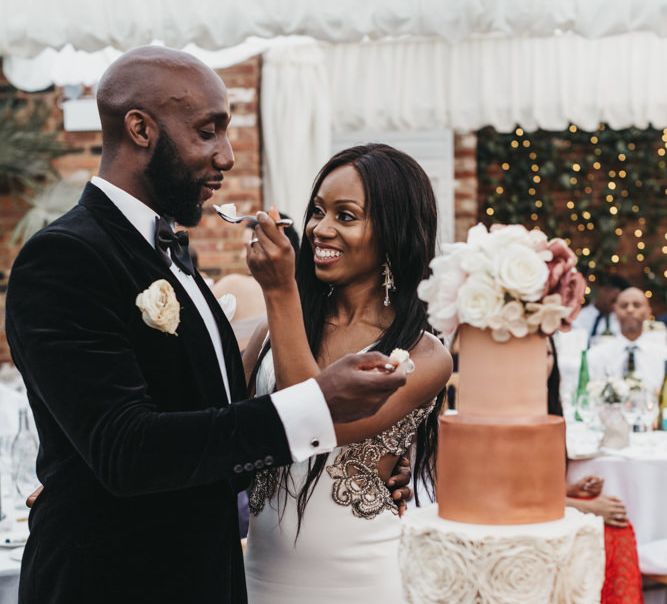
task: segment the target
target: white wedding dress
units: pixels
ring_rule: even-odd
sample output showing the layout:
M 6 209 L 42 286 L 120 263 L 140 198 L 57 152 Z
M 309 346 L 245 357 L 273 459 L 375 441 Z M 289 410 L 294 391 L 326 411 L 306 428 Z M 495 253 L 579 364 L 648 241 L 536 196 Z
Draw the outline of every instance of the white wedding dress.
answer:
M 308 461 L 291 465 L 290 495 L 278 481 L 279 469 L 264 470 L 258 473 L 249 495 L 251 513 L 245 562 L 249 604 L 398 604 L 404 602 L 398 560 L 398 547 L 401 525 L 397 509 L 376 470 L 378 459 L 387 454 L 402 455 L 412 443 L 418 426 L 430 410 L 430 406 L 414 411 L 384 433 L 361 443 L 336 448 L 328 456 L 325 467 L 306 506 L 297 538 L 297 503 L 293 494 L 299 492 L 308 471 Z M 269 350 L 257 374 L 257 395 L 272 392 L 275 383 L 272 356 Z

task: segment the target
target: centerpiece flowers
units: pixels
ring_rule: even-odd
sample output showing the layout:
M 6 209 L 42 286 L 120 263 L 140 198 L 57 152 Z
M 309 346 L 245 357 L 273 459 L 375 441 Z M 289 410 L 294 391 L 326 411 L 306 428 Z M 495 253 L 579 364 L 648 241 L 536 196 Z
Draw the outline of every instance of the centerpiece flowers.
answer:
M 521 225 L 492 225 L 489 231 L 482 223 L 470 228 L 466 243 L 456 243 L 443 246 L 443 253 L 431 261 L 432 276 L 419 285 L 418 296 L 428 304 L 429 323 L 445 335 L 453 334 L 461 322 L 480 329 L 489 329 L 494 340 L 498 342 L 506 342 L 512 337 L 521 338 L 534 333 L 549 335 L 558 330 L 568 330 L 582 305 L 586 281 L 576 269 L 576 256 L 561 238 L 550 239 L 540 230 L 529 230 Z
M 618 378 L 608 377 L 604 380 L 598 380 L 589 382 L 587 386 L 587 392 L 597 400 L 603 403 L 608 404 L 623 403 L 633 393 L 640 392 L 643 387 L 641 379 L 635 376 L 629 376 L 624 378 Z

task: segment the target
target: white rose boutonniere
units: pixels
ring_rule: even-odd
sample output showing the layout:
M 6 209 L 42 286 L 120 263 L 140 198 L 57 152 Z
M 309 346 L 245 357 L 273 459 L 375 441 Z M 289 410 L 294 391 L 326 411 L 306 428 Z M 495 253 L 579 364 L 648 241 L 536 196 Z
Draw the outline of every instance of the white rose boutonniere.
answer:
M 143 321 L 150 327 L 176 336 L 176 330 L 180 322 L 180 306 L 173 289 L 171 285 L 167 280 L 159 279 L 154 282 L 145 290 L 137 295 L 136 300 L 136 306 L 141 310 Z

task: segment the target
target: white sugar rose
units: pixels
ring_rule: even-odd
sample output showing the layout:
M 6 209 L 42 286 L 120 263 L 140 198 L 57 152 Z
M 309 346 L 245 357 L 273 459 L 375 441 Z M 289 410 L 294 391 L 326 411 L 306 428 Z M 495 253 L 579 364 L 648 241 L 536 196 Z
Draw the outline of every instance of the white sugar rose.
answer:
M 560 328 L 564 320 L 571 314 L 571 308 L 561 305 L 561 297 L 558 293 L 543 297 L 542 303 L 530 302 L 526 304 L 526 310 L 529 314 L 528 319 L 528 324 L 531 328 L 531 332 L 536 332 L 539 328 L 545 335 L 551 335 Z
M 524 337 L 528 334 L 529 329 L 524 312 L 524 306 L 519 302 L 514 300 L 505 304 L 502 308 L 499 313 L 490 317 L 488 324 L 492 331 L 492 336 L 495 341 L 500 342 L 505 342 L 509 340 L 511 336 L 518 338 Z
M 557 573 L 557 568 L 554 544 L 535 538 L 527 537 L 523 539 L 518 538 L 510 544 L 503 540 L 489 541 L 485 543 L 480 558 L 478 577 L 478 586 L 481 601 L 497 604 L 530 604 L 551 602 L 551 596 Z
M 475 550 L 469 546 L 468 542 L 461 539 L 456 535 L 446 534 L 433 529 L 424 531 L 404 529 L 399 550 L 399 564 L 401 571 L 405 599 L 412 604 L 435 604 L 440 603 L 475 604 L 477 597 L 475 565 Z
M 542 297 L 548 276 L 548 268 L 546 263 L 536 252 L 521 244 L 513 243 L 499 250 L 496 259 L 496 277 L 500 285 L 513 296 L 523 301 L 530 302 L 537 301 Z
M 476 274 L 483 274 L 492 275 L 493 271 L 493 261 L 491 255 L 481 250 L 473 250 L 464 256 L 461 262 L 461 266 L 462 270 L 471 275 Z
M 487 327 L 489 318 L 499 312 L 503 304 L 503 293 L 496 285 L 493 280 L 486 277 L 470 276 L 458 290 L 457 303 L 460 321 L 482 329 Z
M 155 281 L 145 290 L 136 296 L 136 306 L 141 310 L 143 321 L 149 326 L 155 329 L 174 335 L 179 324 L 180 320 L 180 307 L 174 291 L 170 283 L 167 280 L 161 279 Z
M 430 324 L 436 329 L 446 334 L 452 334 L 458 325 L 457 308 L 457 297 L 458 289 L 465 280 L 466 276 L 459 266 L 460 256 L 455 253 L 449 256 L 435 258 L 430 264 L 433 274 L 430 278 L 421 282 L 418 287 L 418 295 L 420 299 L 428 303 L 428 315 Z
M 576 604 L 588 604 L 592 602 L 599 602 L 601 588 L 604 582 L 605 566 L 603 520 L 601 516 L 589 521 L 590 525 L 579 530 L 571 542 L 571 546 L 561 560 L 555 592 L 555 601 Z M 599 525 L 597 527 L 593 526 L 594 521 Z

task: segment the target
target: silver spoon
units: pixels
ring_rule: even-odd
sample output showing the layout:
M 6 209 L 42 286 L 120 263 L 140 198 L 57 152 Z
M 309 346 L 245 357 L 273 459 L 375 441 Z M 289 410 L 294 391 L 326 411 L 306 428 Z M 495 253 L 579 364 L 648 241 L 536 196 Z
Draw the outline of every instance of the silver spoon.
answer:
M 237 224 L 246 220 L 249 226 L 254 227 L 259 224 L 256 217 L 249 215 L 233 216 L 226 213 L 222 210 L 220 206 L 213 204 L 212 206 L 218 215 L 225 221 L 233 224 Z M 275 222 L 277 226 L 289 227 L 293 225 L 293 220 L 289 219 L 280 219 Z

